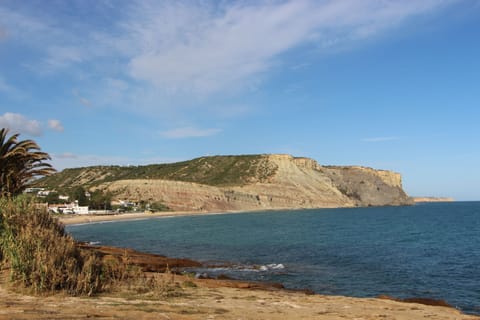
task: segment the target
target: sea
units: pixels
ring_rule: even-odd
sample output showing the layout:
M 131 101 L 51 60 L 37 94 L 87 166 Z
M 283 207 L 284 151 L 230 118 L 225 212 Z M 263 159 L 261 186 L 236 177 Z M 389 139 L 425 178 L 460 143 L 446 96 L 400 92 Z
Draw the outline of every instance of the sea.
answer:
M 442 299 L 466 313 L 480 314 L 480 202 L 419 203 L 413 206 L 353 208 L 276 211 L 156 218 L 132 221 L 122 221 L 68 226 L 67 230 L 77 240 L 97 244 L 132 248 L 137 250 L 174 257 L 198 260 L 211 267 L 189 270 L 198 274 L 205 274 L 212 277 L 223 275 L 239 279 L 282 283 L 285 287 L 293 289 L 308 289 L 320 294 L 362 297 L 373 297 L 384 295 L 401 298 L 416 297 Z

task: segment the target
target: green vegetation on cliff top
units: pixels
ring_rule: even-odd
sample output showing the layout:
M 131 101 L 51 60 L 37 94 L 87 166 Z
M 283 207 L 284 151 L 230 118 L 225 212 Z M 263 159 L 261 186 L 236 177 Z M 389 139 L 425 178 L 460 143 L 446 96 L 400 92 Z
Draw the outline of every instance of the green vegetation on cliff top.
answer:
M 275 173 L 275 168 L 269 167 L 265 155 L 241 155 L 237 156 L 220 156 L 202 157 L 187 161 L 167 164 L 156 164 L 140 166 L 97 166 L 67 169 L 60 172 L 44 178 L 38 181 L 36 185 L 50 188 L 67 187 L 71 187 L 79 185 L 87 187 L 95 186 L 103 183 L 126 179 L 160 179 L 191 182 L 215 186 L 242 185 L 255 180 L 262 181 L 266 179 Z

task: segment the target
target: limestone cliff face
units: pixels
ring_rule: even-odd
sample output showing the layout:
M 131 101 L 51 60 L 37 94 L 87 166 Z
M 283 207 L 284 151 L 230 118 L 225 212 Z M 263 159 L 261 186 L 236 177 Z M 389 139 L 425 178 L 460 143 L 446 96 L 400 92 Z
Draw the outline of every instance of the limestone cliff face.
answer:
M 227 186 L 215 186 L 189 182 L 160 179 L 129 179 L 103 183 L 97 187 L 109 191 L 118 199 L 153 201 L 161 201 L 173 210 L 206 211 L 282 209 L 305 208 L 342 207 L 392 205 L 411 204 L 411 200 L 402 189 L 400 174 L 393 172 L 362 167 L 328 167 L 319 165 L 315 160 L 307 158 L 296 158 L 289 155 L 264 155 L 256 160 L 255 168 L 257 176 L 262 177 L 258 179 L 253 175 L 243 184 Z
M 402 187 L 400 174 L 394 172 L 383 170 L 376 170 L 369 168 L 356 166 L 344 167 L 339 167 L 334 166 L 330 167 L 325 167 L 324 173 L 330 178 L 338 190 L 354 201 L 357 206 L 372 206 L 395 205 L 412 204 L 413 200 L 403 191 Z

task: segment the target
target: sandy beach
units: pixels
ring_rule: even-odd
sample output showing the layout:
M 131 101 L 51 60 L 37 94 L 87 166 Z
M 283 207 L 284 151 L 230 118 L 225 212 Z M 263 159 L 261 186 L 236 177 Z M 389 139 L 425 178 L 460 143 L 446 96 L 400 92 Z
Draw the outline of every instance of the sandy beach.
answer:
M 183 216 L 196 214 L 200 214 L 202 213 L 190 212 L 184 211 L 186 212 L 166 212 L 144 213 L 145 212 L 137 213 L 126 213 L 116 214 L 94 215 L 63 215 L 59 216 L 59 221 L 66 225 L 79 224 L 101 222 L 119 221 L 126 220 L 130 220 L 145 219 L 157 217 L 168 217 Z
M 195 215 L 208 215 L 227 214 L 247 212 L 257 212 L 260 210 L 232 210 L 230 211 L 224 211 L 220 212 L 214 211 L 170 211 L 147 213 L 142 212 L 134 213 L 107 214 L 103 215 L 93 215 L 89 214 L 83 215 L 76 214 L 70 215 L 59 215 L 59 221 L 66 225 L 83 224 L 88 223 L 107 222 L 131 220 L 136 220 L 153 218 L 166 217 L 192 216 Z M 281 208 L 275 210 L 283 210 Z M 291 208 L 286 210 L 292 210 Z M 273 210 L 267 210 L 270 211 L 275 211 Z

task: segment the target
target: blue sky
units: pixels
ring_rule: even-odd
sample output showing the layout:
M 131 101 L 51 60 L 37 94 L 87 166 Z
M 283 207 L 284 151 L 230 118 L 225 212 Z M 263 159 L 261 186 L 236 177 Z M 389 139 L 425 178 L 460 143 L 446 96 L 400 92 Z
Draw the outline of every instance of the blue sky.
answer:
M 277 1 L 104 1 L 97 0 L 67 1 L 4 1 L 0 1 L 0 126 L 19 132 L 24 139 L 33 138 L 50 154 L 57 169 L 100 164 L 143 164 L 178 161 L 205 155 L 232 154 L 283 153 L 315 158 L 320 164 L 361 165 L 401 172 L 406 191 L 412 196 L 452 196 L 459 200 L 480 200 L 480 147 L 480 104 L 480 1 L 430 0 L 375 1 L 371 0 Z

